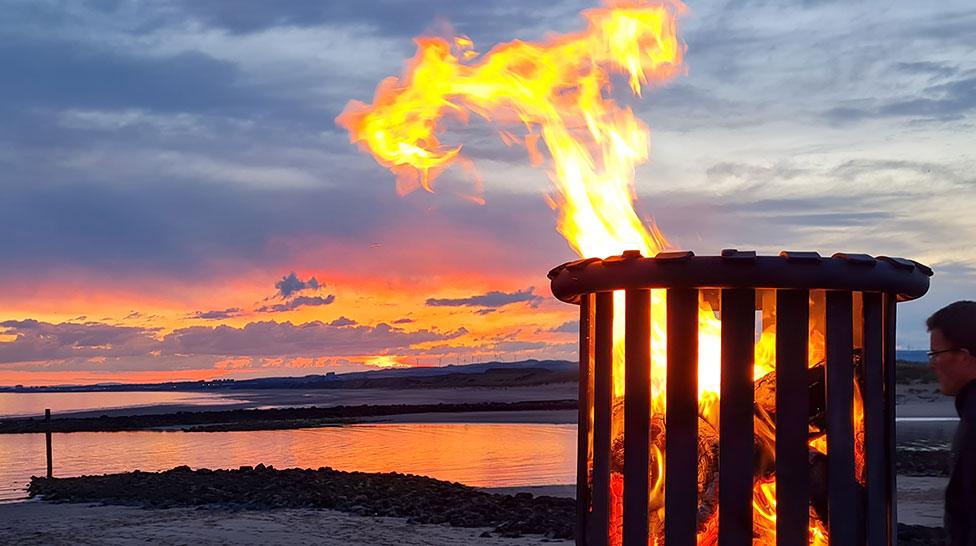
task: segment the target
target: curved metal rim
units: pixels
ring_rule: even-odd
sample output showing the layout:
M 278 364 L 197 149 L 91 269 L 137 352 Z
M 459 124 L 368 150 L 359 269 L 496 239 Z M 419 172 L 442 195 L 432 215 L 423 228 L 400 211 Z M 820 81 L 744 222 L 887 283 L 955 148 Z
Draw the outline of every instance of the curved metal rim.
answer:
M 906 259 L 881 256 L 876 258 L 865 254 L 837 253 L 827 259 L 814 252 L 783 251 L 777 256 L 757 256 L 754 251 L 723 250 L 721 256 L 696 256 L 691 252 L 663 252 L 652 258 L 642 257 L 638 251 L 628 251 L 605 259 L 591 258 L 564 263 L 549 272 L 553 294 L 563 302 L 578 304 L 580 295 L 597 292 L 645 288 L 742 288 L 851 290 L 895 294 L 900 302 L 922 297 L 928 290 L 932 269 L 918 262 Z

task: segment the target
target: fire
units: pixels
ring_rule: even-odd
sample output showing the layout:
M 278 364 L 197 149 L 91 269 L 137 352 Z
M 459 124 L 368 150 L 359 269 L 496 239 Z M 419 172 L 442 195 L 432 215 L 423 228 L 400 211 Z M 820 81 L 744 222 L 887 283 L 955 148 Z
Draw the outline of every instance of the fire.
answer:
M 403 194 L 422 188 L 430 192 L 438 175 L 454 164 L 474 174 L 474 165 L 462 155 L 462 146 L 441 144 L 442 120 L 449 116 L 466 122 L 471 114 L 496 123 L 503 143 L 525 145 L 531 163 L 545 166 L 556 191 L 548 199 L 558 215 L 557 228 L 580 257 L 609 256 L 633 248 L 650 257 L 671 246 L 653 221 L 642 221 L 635 208 L 635 170 L 649 158 L 650 130 L 630 109 L 611 98 L 615 75 L 625 79 L 631 92 L 639 97 L 645 88 L 667 82 L 683 72 L 684 45 L 678 40 L 676 18 L 686 10 L 680 2 L 649 3 L 638 0 L 621 0 L 582 13 L 588 23 L 585 31 L 548 38 L 545 42 L 514 41 L 496 46 L 484 55 L 477 53 L 470 37 L 416 39 L 418 50 L 401 77 L 388 77 L 377 88 L 372 105 L 352 100 L 336 121 L 348 131 L 351 139 L 396 175 L 398 191 Z M 721 318 L 711 302 L 702 298 L 699 317 L 699 401 L 701 418 L 717 430 L 720 387 Z M 652 412 L 661 416 L 665 410 L 667 336 L 665 290 L 651 291 L 652 324 L 651 369 Z M 754 504 L 758 544 L 775 542 L 775 477 L 756 479 Z M 624 293 L 615 293 L 613 393 L 618 400 L 624 395 Z M 755 353 L 756 380 L 775 370 L 775 326 L 764 318 Z M 652 451 L 651 506 L 663 517 L 664 456 L 656 446 Z M 612 543 L 619 544 L 623 480 L 617 475 L 611 477 L 613 504 Z M 717 513 L 703 525 L 698 544 L 716 544 Z M 774 423 L 759 423 L 756 428 L 758 442 L 773 447 L 775 440 Z M 826 544 L 826 532 L 818 518 L 811 517 L 811 544 Z M 622 432 L 622 411 L 614 411 L 614 432 Z M 824 347 L 821 338 L 811 337 L 811 348 Z

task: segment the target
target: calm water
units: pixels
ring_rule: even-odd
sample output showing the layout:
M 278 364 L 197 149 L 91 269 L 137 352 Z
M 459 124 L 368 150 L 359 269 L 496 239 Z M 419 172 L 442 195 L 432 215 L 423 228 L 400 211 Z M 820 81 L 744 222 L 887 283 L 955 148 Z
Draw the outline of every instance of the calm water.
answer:
M 337 469 L 376 472 L 394 471 L 419 474 L 484 487 L 566 484 L 575 482 L 576 425 L 547 424 L 369 424 L 330 428 L 270 431 L 199 433 L 142 431 L 134 432 L 53 434 L 54 475 L 62 477 L 138 470 L 159 471 L 186 464 L 194 468 L 236 468 L 243 465 L 270 464 L 278 468 L 330 466 Z M 44 434 L 0 435 L 0 500 L 23 499 L 30 476 L 45 474 Z M 898 422 L 897 440 L 899 449 L 945 449 L 949 444 L 957 422 Z
M 50 393 L 0 393 L 0 417 L 43 415 L 45 409 L 48 408 L 57 413 L 128 408 L 174 404 L 185 405 L 209 405 L 232 404 L 240 401 L 218 395 L 207 393 L 173 392 L 54 392 Z
M 131 470 L 158 471 L 185 464 L 195 468 L 236 468 L 243 465 L 270 464 L 277 468 L 329 466 L 341 470 L 412 473 L 484 487 L 561 484 L 575 483 L 576 425 L 530 424 L 453 424 L 374 424 L 299 430 L 202 433 L 160 432 L 69 433 L 53 435 L 54 474 L 61 477 L 118 472 Z M 24 489 L 31 476 L 46 473 L 44 434 L 0 435 L 0 499 L 8 500 L 26 497 Z

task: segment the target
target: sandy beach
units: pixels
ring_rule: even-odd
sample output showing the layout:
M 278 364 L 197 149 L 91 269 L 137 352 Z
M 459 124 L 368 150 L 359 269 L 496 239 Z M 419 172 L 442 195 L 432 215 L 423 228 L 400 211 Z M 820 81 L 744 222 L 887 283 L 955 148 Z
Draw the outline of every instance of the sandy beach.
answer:
M 958 417 L 954 404 L 954 398 L 943 395 L 936 383 L 913 383 L 911 384 L 899 384 L 896 388 L 896 416 L 900 418 L 932 418 L 937 417 L 954 418 Z
M 461 528 L 442 525 L 414 524 L 403 518 L 367 517 L 329 510 L 283 509 L 263 511 L 238 511 L 183 508 L 160 510 L 85 504 L 54 504 L 33 501 L 0 505 L 0 543 L 28 545 L 102 545 L 125 546 L 148 545 L 251 545 L 258 546 L 275 544 L 336 546 L 427 545 L 450 546 L 521 546 L 543 543 L 569 545 L 571 541 L 548 539 L 538 535 L 513 538 L 481 536 L 491 530 L 487 528 Z
M 220 394 L 228 399 L 228 403 L 217 405 L 205 405 L 164 404 L 103 410 L 62 413 L 61 417 L 85 417 L 159 414 L 183 411 L 217 411 L 221 410 L 316 406 L 323 407 L 367 405 L 420 404 L 450 404 L 496 402 L 514 402 L 575 399 L 578 392 L 577 384 L 565 382 L 539 386 L 496 388 L 481 387 L 459 388 L 364 389 L 275 389 L 230 391 Z
M 338 511 L 302 509 L 238 510 L 186 508 L 153 509 L 89 504 L 56 504 L 34 500 L 22 502 L 0 504 L 0 543 L 31 545 L 108 545 L 121 546 L 154 545 L 266 545 L 381 546 L 385 545 L 492 546 L 524 546 L 538 544 L 570 545 L 572 541 L 546 538 L 540 535 L 528 535 L 517 538 L 500 537 L 490 533 L 490 528 L 461 528 L 444 525 L 416 524 L 402 518 L 360 516 Z M 937 527 L 942 526 L 942 497 L 947 478 L 899 476 L 898 521 L 903 524 Z M 506 494 L 530 492 L 536 495 L 573 496 L 576 488 L 570 484 L 534 487 L 492 488 L 485 491 Z

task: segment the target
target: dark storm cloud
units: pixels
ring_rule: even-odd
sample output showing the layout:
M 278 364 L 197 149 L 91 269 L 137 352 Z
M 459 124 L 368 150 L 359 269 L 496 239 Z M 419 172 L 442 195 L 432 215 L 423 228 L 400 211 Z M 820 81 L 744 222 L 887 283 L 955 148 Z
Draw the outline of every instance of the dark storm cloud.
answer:
M 305 281 L 299 279 L 294 271 L 289 274 L 275 283 L 275 288 L 278 289 L 278 295 L 283 298 L 288 298 L 294 294 L 306 290 L 317 290 L 321 288 L 320 284 L 314 276 Z
M 297 296 L 284 303 L 260 306 L 255 310 L 258 312 L 265 312 L 269 313 L 278 312 L 284 312 L 294 310 L 303 307 L 319 306 L 328 305 L 335 301 L 335 295 L 331 294 L 325 297 L 317 296 Z
M 458 307 L 464 306 L 471 307 L 497 308 L 516 303 L 527 302 L 534 307 L 540 303 L 543 298 L 533 293 L 534 288 L 529 288 L 509 293 L 498 291 L 491 291 L 487 293 L 463 298 L 430 298 L 426 300 L 426 306 L 433 306 Z
M 196 312 L 190 315 L 190 318 L 209 320 L 221 320 L 238 316 L 244 311 L 240 308 L 235 307 L 222 310 L 202 311 Z

